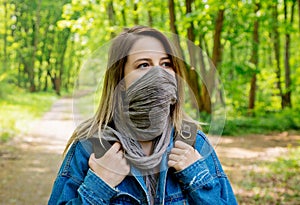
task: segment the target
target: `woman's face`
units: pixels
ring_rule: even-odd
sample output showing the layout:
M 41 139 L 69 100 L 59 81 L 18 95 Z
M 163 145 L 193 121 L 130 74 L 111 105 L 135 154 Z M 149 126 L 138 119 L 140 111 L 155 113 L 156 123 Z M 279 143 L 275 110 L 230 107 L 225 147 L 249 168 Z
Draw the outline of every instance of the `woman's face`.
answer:
M 127 62 L 126 62 L 124 71 L 125 77 L 125 83 L 127 88 L 130 85 L 136 80 L 141 77 L 154 66 L 159 66 L 164 68 L 170 73 L 175 76 L 175 73 L 172 67 L 171 59 L 170 59 L 165 51 L 163 44 L 157 39 L 153 37 L 149 36 L 143 36 L 135 42 L 131 49 L 127 58 Z

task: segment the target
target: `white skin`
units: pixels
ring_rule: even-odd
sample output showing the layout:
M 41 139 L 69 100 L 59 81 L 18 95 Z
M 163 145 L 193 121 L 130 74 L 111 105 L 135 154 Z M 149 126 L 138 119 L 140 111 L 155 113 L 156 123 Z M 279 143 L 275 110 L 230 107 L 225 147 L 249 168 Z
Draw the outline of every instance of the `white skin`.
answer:
M 173 75 L 175 76 L 175 72 L 171 66 L 171 62 L 161 42 L 154 37 L 144 36 L 136 41 L 131 49 L 126 62 L 124 71 L 125 75 L 125 83 L 127 87 L 143 75 L 154 66 L 160 66 L 164 68 Z M 94 153 L 90 156 L 89 163 L 90 168 L 105 182 L 112 187 L 115 187 L 123 181 L 130 171 L 130 167 L 124 157 L 122 148 L 120 143 L 116 142 L 100 159 L 96 159 Z M 201 158 L 201 155 L 191 146 L 181 141 L 176 141 L 169 156 L 168 165 L 170 167 L 174 167 L 177 171 L 181 171 Z M 152 151 L 152 141 L 143 142 L 139 141 L 146 155 L 150 155 Z

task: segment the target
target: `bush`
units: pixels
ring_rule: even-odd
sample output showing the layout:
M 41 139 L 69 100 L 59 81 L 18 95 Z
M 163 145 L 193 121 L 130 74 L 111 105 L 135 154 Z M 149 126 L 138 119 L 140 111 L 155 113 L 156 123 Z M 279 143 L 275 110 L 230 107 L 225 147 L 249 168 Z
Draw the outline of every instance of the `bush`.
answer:
M 252 117 L 242 116 L 232 117 L 234 116 L 228 116 L 226 120 L 225 127 L 222 135 L 231 135 L 236 136 L 234 135 L 253 134 L 263 134 L 275 132 L 280 132 L 288 130 L 300 130 L 300 121 L 299 110 L 295 109 L 285 109 L 279 112 L 267 113 L 259 113 Z

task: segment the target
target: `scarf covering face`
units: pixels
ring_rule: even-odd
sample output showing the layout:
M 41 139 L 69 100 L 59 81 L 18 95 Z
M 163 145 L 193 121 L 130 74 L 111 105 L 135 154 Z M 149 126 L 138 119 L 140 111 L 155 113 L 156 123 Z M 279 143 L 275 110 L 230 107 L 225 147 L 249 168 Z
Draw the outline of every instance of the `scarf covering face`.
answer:
M 127 160 L 141 170 L 150 171 L 159 165 L 163 155 L 169 143 L 172 126 L 172 123 L 170 115 L 170 109 L 171 105 L 175 104 L 177 100 L 177 87 L 176 78 L 162 67 L 151 67 L 148 72 L 134 82 L 126 89 L 124 80 L 122 80 L 115 90 L 114 101 L 114 110 L 113 119 L 115 128 L 107 126 L 102 131 L 102 138 L 108 141 L 119 141 L 122 145 Z M 139 142 L 140 141 L 153 141 L 153 152 L 150 156 L 146 156 Z

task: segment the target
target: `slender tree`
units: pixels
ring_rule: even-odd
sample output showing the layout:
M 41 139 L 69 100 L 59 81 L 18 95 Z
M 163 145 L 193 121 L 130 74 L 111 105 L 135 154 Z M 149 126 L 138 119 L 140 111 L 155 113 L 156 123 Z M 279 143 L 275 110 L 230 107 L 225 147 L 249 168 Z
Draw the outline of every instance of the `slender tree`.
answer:
M 249 104 L 248 108 L 250 113 L 255 107 L 256 86 L 257 76 L 256 71 L 257 73 L 258 65 L 258 57 L 259 39 L 259 23 L 257 15 L 256 18 L 254 22 L 253 33 L 252 52 L 251 58 L 250 61 L 255 67 L 255 70 L 252 76 L 250 84 L 249 103 Z M 260 8 L 260 4 L 256 2 L 255 7 L 255 12 L 256 16 Z
M 126 5 L 123 1 L 122 5 L 123 3 L 121 11 L 122 21 L 124 26 L 127 26 L 127 19 L 125 5 Z
M 39 33 L 41 17 L 40 14 L 41 4 L 41 0 L 38 0 L 37 2 L 37 6 L 35 16 L 35 21 L 32 26 L 33 26 L 33 43 L 32 47 L 33 49 L 31 59 L 31 72 L 34 72 L 36 64 L 36 54 L 38 49 L 39 37 Z M 36 86 L 34 81 L 32 86 L 31 84 L 30 91 L 34 92 L 35 90 L 36 92 Z M 33 82 L 35 78 L 35 73 L 33 73 Z
M 298 20 L 299 34 L 300 32 L 300 0 L 298 0 Z
M 221 45 L 221 36 L 224 20 L 224 9 L 219 9 L 217 15 L 213 40 L 212 62 L 210 66 L 209 72 L 207 74 L 207 78 L 206 83 L 207 89 L 203 89 L 204 109 L 205 110 L 209 113 L 211 113 L 212 109 L 211 104 L 211 99 L 210 94 L 212 94 L 214 89 L 216 89 L 216 69 L 218 69 L 218 66 L 222 58 Z M 219 92 L 218 89 L 217 92 Z
M 152 6 L 148 6 L 147 10 L 148 20 L 148 25 L 151 27 L 153 27 L 153 23 L 154 19 L 153 21 L 152 10 Z
M 292 107 L 291 100 L 291 93 L 292 95 L 291 86 L 291 74 L 290 61 L 289 63 L 290 57 L 290 46 L 291 38 L 290 31 L 289 28 L 286 32 L 285 37 L 285 53 L 284 58 L 285 78 L 285 92 L 283 96 L 283 107 Z M 294 20 L 294 9 L 296 2 L 296 0 L 294 0 L 292 1 L 290 21 L 288 19 L 288 7 L 287 0 L 284 0 L 284 17 L 286 25 L 292 25 Z
M 180 42 L 178 30 L 176 24 L 176 20 L 174 0 L 168 0 L 169 15 L 170 23 L 170 28 L 171 32 L 175 34 L 174 36 L 171 36 L 175 38 L 173 39 L 174 43 L 177 48 L 181 53 L 183 56 L 183 52 L 182 49 L 180 45 Z
M 115 26 L 116 22 L 115 12 L 114 8 L 113 1 L 109 1 L 108 6 L 107 13 L 108 11 L 109 26 L 111 27 Z M 111 38 L 112 38 L 116 35 L 115 34 L 113 31 L 111 34 Z
M 139 24 L 139 20 L 138 9 L 138 1 L 136 0 L 134 0 L 133 10 L 134 16 L 133 14 L 134 20 L 134 24 L 137 25 Z
M 283 102 L 283 94 L 281 84 L 281 71 L 280 52 L 280 34 L 278 28 L 279 23 L 278 20 L 278 2 L 276 1 L 277 2 L 273 4 L 271 10 L 272 8 L 272 21 L 273 23 L 272 30 L 273 44 L 275 57 L 276 65 L 276 72 L 277 81 L 276 85 L 278 90 L 279 90 L 279 95 L 281 99 L 281 105 L 282 109 L 284 107 Z
M 8 11 L 7 4 L 6 0 L 4 0 L 3 4 L 4 8 L 4 27 L 3 44 L 3 69 L 4 71 L 7 70 L 7 64 L 8 60 L 7 53 L 7 42 L 8 30 L 7 26 L 8 27 L 7 23 L 8 19 Z
M 210 112 L 210 110 L 201 110 L 203 109 L 201 97 L 200 79 L 196 71 L 197 65 L 196 51 L 195 48 L 194 44 L 195 40 L 195 36 L 194 32 L 195 32 L 194 26 L 194 22 L 192 19 L 190 22 L 189 20 L 189 25 L 187 28 L 187 35 L 188 39 L 187 43 L 189 55 L 190 63 L 191 64 L 187 66 L 187 73 L 189 86 L 190 86 L 196 99 L 195 105 L 194 106 L 200 110 L 203 111 Z M 192 12 L 192 0 L 186 0 L 186 14 L 187 16 L 191 14 Z

